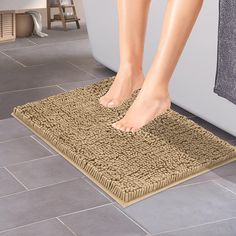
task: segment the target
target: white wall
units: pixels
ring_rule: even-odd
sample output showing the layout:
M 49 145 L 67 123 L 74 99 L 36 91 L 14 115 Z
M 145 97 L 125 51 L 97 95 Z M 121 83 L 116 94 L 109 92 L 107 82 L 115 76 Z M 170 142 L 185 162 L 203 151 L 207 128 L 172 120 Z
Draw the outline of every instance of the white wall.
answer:
M 28 9 L 45 8 L 46 6 L 46 0 L 0 0 L 0 11 L 9 10 L 13 10 Z

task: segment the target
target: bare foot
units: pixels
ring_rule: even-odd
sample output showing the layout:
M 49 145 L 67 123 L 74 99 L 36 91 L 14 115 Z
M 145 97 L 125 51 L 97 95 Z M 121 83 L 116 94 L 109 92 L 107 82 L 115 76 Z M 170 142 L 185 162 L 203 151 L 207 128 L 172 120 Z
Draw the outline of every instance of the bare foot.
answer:
M 171 100 L 169 95 L 168 92 L 169 91 L 165 92 L 161 91 L 158 95 L 158 91 L 157 90 L 154 94 L 150 88 L 150 87 L 144 85 L 140 92 L 131 106 L 123 118 L 115 123 L 112 124 L 113 127 L 122 131 L 129 132 L 135 132 L 154 119 L 159 115 L 169 109 L 171 105 Z
M 115 107 L 119 106 L 126 100 L 130 98 L 133 93 L 137 90 L 141 88 L 144 81 L 144 76 L 142 72 L 143 71 L 136 71 L 128 69 L 121 69 L 117 74 L 113 83 L 108 92 L 103 96 L 99 99 L 100 104 L 106 107 L 112 108 Z

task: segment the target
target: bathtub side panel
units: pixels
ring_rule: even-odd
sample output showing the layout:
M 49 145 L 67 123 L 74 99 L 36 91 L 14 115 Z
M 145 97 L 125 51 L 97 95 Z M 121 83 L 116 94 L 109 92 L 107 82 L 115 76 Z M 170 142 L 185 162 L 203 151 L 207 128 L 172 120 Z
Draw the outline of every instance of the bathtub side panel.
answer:
M 236 136 L 236 106 L 232 103 L 214 93 L 213 91 L 215 79 L 217 56 L 218 9 L 218 1 L 205 0 L 202 9 L 175 71 L 170 84 L 170 91 L 173 102 L 200 117 L 220 128 Z M 118 23 L 117 9 L 116 0 L 101 0 L 97 1 L 91 0 L 83 0 L 89 36 L 94 57 L 100 62 L 112 70 L 117 71 L 119 63 Z M 152 1 L 151 5 L 146 38 L 143 69 L 146 74 L 157 48 L 161 30 L 166 1 Z

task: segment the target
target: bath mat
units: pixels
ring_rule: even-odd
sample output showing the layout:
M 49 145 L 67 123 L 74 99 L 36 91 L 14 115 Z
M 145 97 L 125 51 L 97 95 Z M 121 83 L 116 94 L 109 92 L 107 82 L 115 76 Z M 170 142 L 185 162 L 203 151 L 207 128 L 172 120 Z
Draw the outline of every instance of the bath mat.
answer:
M 236 148 L 222 140 L 179 113 L 169 109 L 136 133 L 124 133 L 113 128 L 111 124 L 123 116 L 135 97 L 138 91 L 120 107 L 109 109 L 99 104 L 98 98 L 107 92 L 115 77 L 110 77 L 92 85 L 55 95 L 42 100 L 29 103 L 14 108 L 12 115 L 24 124 L 88 177 L 121 205 L 125 207 L 186 180 L 227 163 L 236 160 Z

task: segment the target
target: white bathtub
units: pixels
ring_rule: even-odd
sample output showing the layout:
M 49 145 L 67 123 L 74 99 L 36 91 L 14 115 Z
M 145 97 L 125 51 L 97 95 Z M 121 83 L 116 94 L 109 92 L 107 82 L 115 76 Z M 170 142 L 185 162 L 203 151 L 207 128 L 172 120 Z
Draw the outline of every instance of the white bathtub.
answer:
M 174 103 L 211 123 L 220 128 L 236 136 L 236 105 L 221 97 L 214 93 L 213 90 L 215 79 L 217 56 L 217 42 L 218 20 L 218 6 L 219 2 L 215 0 L 205 0 L 203 7 L 201 12 L 173 76 L 170 86 L 170 91 L 173 103 Z M 116 0 L 101 0 L 97 1 L 91 0 L 83 0 L 89 37 L 94 57 L 100 62 L 112 70 L 117 71 L 119 63 L 118 26 L 118 22 Z M 151 6 L 145 47 L 144 66 L 144 72 L 146 73 L 156 50 L 158 43 L 162 22 L 166 1 L 153 0 Z

